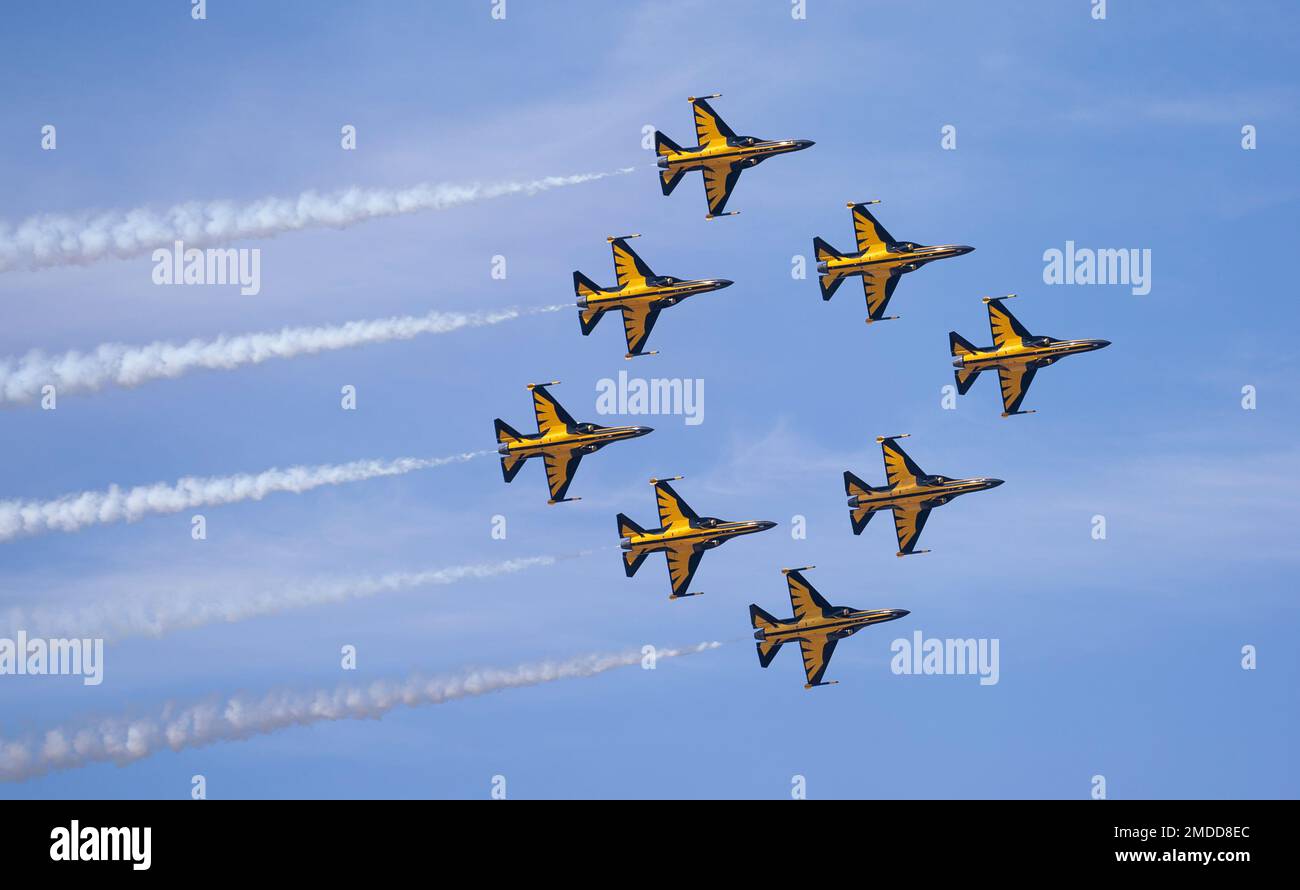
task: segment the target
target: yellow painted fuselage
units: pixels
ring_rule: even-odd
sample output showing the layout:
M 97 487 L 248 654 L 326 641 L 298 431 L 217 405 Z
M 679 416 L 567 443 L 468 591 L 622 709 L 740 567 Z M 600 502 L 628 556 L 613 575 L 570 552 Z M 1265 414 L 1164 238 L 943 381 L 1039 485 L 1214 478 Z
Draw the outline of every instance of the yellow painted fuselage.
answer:
M 659 169 L 672 170 L 692 170 L 715 164 L 739 165 L 745 167 L 752 167 L 769 157 L 801 150 L 814 144 L 808 140 L 763 140 L 750 137 L 731 139 L 678 150 L 667 150 L 658 159 Z
M 659 309 L 674 305 L 694 295 L 719 290 L 729 286 L 734 282 L 726 279 L 679 280 L 674 279 L 668 284 L 654 284 L 649 281 L 643 285 L 629 284 L 584 295 L 577 304 L 579 309 L 636 309 L 640 307 Z
M 873 490 L 850 498 L 849 506 L 853 508 L 866 508 L 873 510 L 891 508 L 897 505 L 926 508 L 945 504 L 960 495 L 989 489 L 1002 484 L 1002 480 L 985 477 L 965 479 L 949 479 L 945 477 L 930 477 L 942 480 L 928 483 L 922 480 L 902 482 L 892 487 Z
M 610 427 L 598 427 L 588 424 L 579 426 L 577 430 L 572 432 L 562 429 L 521 438 L 517 441 L 501 444 L 498 449 L 500 454 L 527 457 L 548 453 L 566 453 L 576 450 L 583 450 L 589 453 L 613 442 L 642 436 L 651 432 L 651 428 L 636 426 Z M 584 431 L 583 426 L 593 428 Z
M 731 538 L 767 530 L 776 525 L 771 521 L 747 521 L 727 522 L 714 519 L 703 519 L 698 526 L 679 524 L 656 530 L 650 530 L 626 536 L 621 541 L 622 549 L 633 552 L 657 552 L 671 549 L 680 545 L 690 545 L 696 549 L 708 549 L 718 546 Z
M 1035 343 L 1035 340 L 1049 340 L 1049 338 L 1032 338 L 1028 340 L 1014 340 L 1001 346 L 969 352 L 953 359 L 953 366 L 958 369 L 979 370 L 1001 369 L 1016 370 L 1031 364 L 1040 367 L 1049 365 L 1066 356 L 1097 350 L 1109 345 L 1109 341 L 1096 339 L 1072 340 L 1063 340 Z
M 756 640 L 784 643 L 802 639 L 809 640 L 827 635 L 836 638 L 848 637 L 865 627 L 899 618 L 909 614 L 906 610 L 893 609 L 863 610 L 844 608 L 836 610 L 834 616 L 811 615 L 801 620 L 784 621 L 772 627 L 756 630 L 754 636 Z
M 820 274 L 835 273 L 842 275 L 851 275 L 868 273 L 877 268 L 911 267 L 904 270 L 911 271 L 933 261 L 963 255 L 972 251 L 972 247 L 961 245 L 949 245 L 927 246 L 909 244 L 903 249 L 890 250 L 886 245 L 881 244 L 855 254 L 827 258 L 818 263 L 817 269 Z

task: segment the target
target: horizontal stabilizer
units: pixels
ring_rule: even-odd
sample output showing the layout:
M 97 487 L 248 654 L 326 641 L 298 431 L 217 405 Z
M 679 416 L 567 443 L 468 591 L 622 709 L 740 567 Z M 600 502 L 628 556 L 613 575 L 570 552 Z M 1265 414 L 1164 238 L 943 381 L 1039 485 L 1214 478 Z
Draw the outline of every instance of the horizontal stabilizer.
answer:
M 955 331 L 950 331 L 950 348 L 952 357 L 958 357 L 971 354 L 978 352 L 978 348 Z
M 757 653 L 761 667 L 765 668 L 769 666 L 780 650 L 783 644 L 781 641 L 770 641 L 764 640 L 756 644 Z

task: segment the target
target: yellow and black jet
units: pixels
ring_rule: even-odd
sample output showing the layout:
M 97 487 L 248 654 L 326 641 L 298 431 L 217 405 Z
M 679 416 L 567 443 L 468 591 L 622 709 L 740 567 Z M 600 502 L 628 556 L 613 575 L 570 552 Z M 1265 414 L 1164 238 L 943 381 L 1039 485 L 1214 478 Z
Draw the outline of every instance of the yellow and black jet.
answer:
M 742 172 L 773 156 L 801 150 L 814 145 L 811 140 L 766 140 L 751 136 L 739 136 L 720 118 L 706 100 L 720 97 L 720 93 L 702 97 L 688 97 L 692 104 L 698 145 L 684 149 L 658 130 L 655 134 L 655 145 L 663 195 L 670 195 L 685 172 L 702 170 L 708 209 L 707 219 L 735 214 L 724 210 L 732 191 Z
M 660 312 L 694 295 L 726 288 L 734 282 L 727 279 L 684 280 L 669 276 L 657 276 L 626 242 L 640 234 L 606 238 L 611 245 L 617 282 L 615 287 L 605 289 L 597 285 L 579 271 L 574 271 L 574 285 L 582 333 L 588 336 L 606 311 L 618 309 L 622 312 L 628 351 L 624 358 L 658 354 L 642 351 Z
M 867 324 L 899 317 L 883 315 L 902 275 L 937 260 L 963 255 L 973 251 L 973 247 L 962 245 L 927 246 L 895 240 L 867 208 L 880 202 L 848 203 L 852 212 L 857 248 L 856 253 L 842 254 L 820 237 L 814 237 L 814 249 L 823 301 L 829 301 L 846 276 L 862 276 L 868 311 Z
M 807 680 L 805 689 L 826 685 L 833 685 L 839 681 L 824 682 L 823 677 L 838 641 L 852 635 L 863 628 L 904 617 L 911 612 L 900 609 L 859 610 L 851 607 L 834 606 L 827 602 L 801 573 L 814 567 L 808 566 L 796 569 L 781 569 L 787 578 L 794 617 L 784 620 L 777 619 L 753 603 L 749 606 L 760 665 L 766 669 L 785 643 L 798 641 L 800 647 Z
M 549 504 L 580 499 L 565 497 L 582 457 L 617 441 L 643 436 L 651 432 L 653 428 L 637 426 L 606 427 L 591 423 L 578 423 L 545 388 L 560 381 L 552 381 L 546 384 L 529 384 L 527 388 L 532 392 L 538 430 L 535 435 L 522 435 L 499 418 L 494 421 L 503 475 L 506 482 L 511 482 L 530 457 L 543 456 L 550 493 Z
M 697 515 L 667 483 L 683 478 L 679 476 L 663 480 L 653 479 L 661 527 L 649 530 L 642 528 L 621 512 L 616 516 L 626 575 L 632 577 L 650 553 L 665 552 L 672 587 L 671 600 L 699 594 L 687 592 L 704 552 L 736 537 L 775 528 L 776 522 L 756 520 L 731 522 Z
M 990 489 L 1003 484 L 1003 480 L 986 477 L 959 479 L 927 474 L 905 453 L 896 441 L 905 435 L 877 437 L 876 441 L 881 444 L 888 485 L 878 488 L 872 487 L 848 471 L 843 474 L 853 532 L 859 536 L 876 511 L 892 508 L 899 548 L 897 557 L 930 551 L 913 549 L 932 509 L 945 504 L 960 495 Z
M 1019 410 L 1038 369 L 1050 365 L 1066 356 L 1102 349 L 1111 343 L 1102 339 L 1060 340 L 1045 336 L 1034 336 L 1003 306 L 1002 301 L 1016 295 L 1012 294 L 1002 297 L 982 299 L 988 306 L 989 319 L 994 345 L 987 348 L 977 347 L 954 331 L 950 332 L 950 344 L 958 392 L 964 396 L 982 371 L 997 369 L 1004 408 L 1002 417 L 1036 412 Z

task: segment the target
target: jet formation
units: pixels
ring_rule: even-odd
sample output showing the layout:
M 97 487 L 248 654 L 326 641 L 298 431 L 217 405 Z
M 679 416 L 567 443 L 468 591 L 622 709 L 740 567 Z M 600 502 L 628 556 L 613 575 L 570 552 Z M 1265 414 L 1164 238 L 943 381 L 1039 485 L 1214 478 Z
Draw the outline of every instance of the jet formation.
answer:
M 802 573 L 815 567 L 807 566 L 795 569 L 781 569 L 787 579 L 793 615 L 790 619 L 778 619 L 755 604 L 749 606 L 760 666 L 767 668 L 786 642 L 799 642 L 806 678 L 805 689 L 838 683 L 822 679 L 838 642 L 866 627 L 898 619 L 910 614 L 909 610 L 895 609 L 860 610 L 852 607 L 832 606 L 806 579 Z
M 803 150 L 815 144 L 809 140 L 767 140 L 751 136 L 738 136 L 709 105 L 707 99 L 720 98 L 720 93 L 702 97 L 688 97 L 693 109 L 698 145 L 684 149 L 659 131 L 655 131 L 655 145 L 663 195 L 670 195 L 686 171 L 702 170 L 708 210 L 707 219 L 735 214 L 724 209 L 742 172 L 773 156 Z
M 609 236 L 616 283 L 604 288 L 578 270 L 572 273 L 581 334 L 590 335 L 606 312 L 622 313 L 627 359 L 658 354 L 645 348 L 661 311 L 692 297 L 731 286 L 726 278 L 685 279 L 656 274 L 628 243 L 640 234 Z M 849 203 L 857 250 L 844 254 L 819 237 L 812 239 L 821 297 L 828 302 L 848 277 L 862 278 L 869 324 L 899 317 L 885 314 L 901 277 L 930 263 L 970 253 L 975 248 L 957 243 L 931 246 L 895 239 L 873 214 L 874 201 Z M 664 195 L 670 195 L 687 172 L 701 171 L 710 219 L 737 213 L 726 208 L 741 173 L 769 158 L 812 147 L 811 140 L 770 140 L 736 134 L 709 104 L 716 94 L 691 98 L 697 145 L 684 148 L 656 130 L 657 175 Z M 651 553 L 665 553 L 672 600 L 700 595 L 690 589 L 704 552 L 736 537 L 769 530 L 777 523 L 761 520 L 729 521 L 697 515 L 669 484 L 683 477 L 650 480 L 655 490 L 660 527 L 645 529 L 620 512 L 616 518 L 625 575 L 632 578 Z M 860 535 L 876 512 L 888 510 L 893 514 L 899 557 L 928 551 L 915 549 L 932 510 L 959 496 L 1000 486 L 1003 480 L 987 477 L 957 478 L 925 473 L 897 443 L 907 435 L 878 437 L 885 465 L 886 485 L 874 488 L 847 470 L 843 476 L 853 535 Z M 761 667 L 768 667 L 785 642 L 799 643 L 808 688 L 834 684 L 823 679 L 837 642 L 866 627 L 908 616 L 907 609 L 859 609 L 829 604 L 804 577 L 805 568 L 784 569 L 794 615 L 781 620 L 751 603 L 750 616 Z M 986 298 L 993 345 L 980 348 L 951 330 L 949 342 L 958 392 L 964 396 L 984 370 L 999 372 L 1004 417 L 1033 412 L 1020 408 L 1036 372 L 1066 356 L 1108 347 L 1107 340 L 1065 340 L 1033 335 L 1002 305 L 1009 297 Z M 581 458 L 613 442 L 646 435 L 651 428 L 578 423 L 547 390 L 552 384 L 531 384 L 538 431 L 524 436 L 499 418 L 495 422 L 503 475 L 508 484 L 531 457 L 542 456 L 552 504 L 576 499 L 566 496 Z
M 585 337 L 592 332 L 606 311 L 615 310 L 622 312 L 627 348 L 626 359 L 658 353 L 642 351 L 661 311 L 697 294 L 715 291 L 729 286 L 734 282 L 722 278 L 690 280 L 656 275 L 626 241 L 640 234 L 607 237 L 612 249 L 616 280 L 615 287 L 603 288 L 575 269 L 573 277 L 581 330 Z
M 1002 417 L 1036 412 L 1020 410 L 1022 403 L 1038 369 L 1046 367 L 1067 356 L 1097 350 L 1110 345 L 1109 341 L 1097 339 L 1061 340 L 1046 336 L 1033 336 L 1002 303 L 1015 294 L 1002 297 L 982 299 L 987 305 L 993 345 L 985 348 L 977 347 L 953 330 L 949 335 L 958 394 L 964 395 L 983 371 L 997 369 L 1003 403 Z
M 926 246 L 894 239 L 867 207 L 880 201 L 847 204 L 852 214 L 857 247 L 857 252 L 845 254 L 838 251 L 820 237 L 815 237 L 813 243 L 823 301 L 829 301 L 847 276 L 861 276 L 868 312 L 867 324 L 899 317 L 883 315 L 902 274 L 914 271 L 931 262 L 970 253 L 975 248 L 963 245 Z
M 877 437 L 876 441 L 881 444 L 887 481 L 884 487 L 872 487 L 849 471 L 843 473 L 853 533 L 859 536 L 876 512 L 886 509 L 893 510 L 898 546 L 897 557 L 930 551 L 914 549 L 932 509 L 945 504 L 961 495 L 990 489 L 1003 484 L 1003 480 L 987 477 L 959 479 L 925 473 L 897 443 L 897 439 L 906 438 L 909 434 Z
M 660 522 L 660 528 L 646 530 L 620 512 L 616 517 L 626 576 L 632 577 L 650 553 L 665 552 L 671 585 L 671 600 L 697 595 L 688 589 L 705 551 L 719 546 L 732 538 L 764 531 L 775 527 L 775 522 L 760 520 L 726 521 L 711 517 L 702 517 L 695 513 L 668 483 L 683 478 L 679 476 L 668 479 L 650 479 L 655 490 Z
M 549 504 L 580 499 L 565 497 L 582 457 L 614 442 L 646 435 L 653 431 L 651 427 L 633 426 L 607 427 L 591 423 L 578 423 L 547 390 L 547 386 L 558 385 L 559 380 L 544 384 L 530 384 L 526 387 L 532 392 L 538 432 L 530 435 L 521 434 L 500 418 L 494 420 L 504 481 L 510 484 L 529 458 L 542 456 L 550 493 Z

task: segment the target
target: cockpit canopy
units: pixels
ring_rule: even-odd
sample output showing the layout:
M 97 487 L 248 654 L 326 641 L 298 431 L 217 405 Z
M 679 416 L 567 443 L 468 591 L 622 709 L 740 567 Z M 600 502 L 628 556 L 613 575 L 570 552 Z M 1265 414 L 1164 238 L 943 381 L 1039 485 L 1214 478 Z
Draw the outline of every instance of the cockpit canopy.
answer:
M 600 427 L 596 424 L 588 422 L 576 424 L 576 431 L 580 433 L 591 433 L 597 431 Z
M 1054 342 L 1052 337 L 1045 336 L 1036 336 L 1025 339 L 1026 345 L 1034 347 L 1040 347 L 1047 346 Z
M 938 485 L 945 484 L 952 481 L 950 478 L 942 475 L 931 475 L 922 477 L 919 481 L 924 485 Z
M 715 528 L 723 522 L 720 519 L 711 517 L 705 517 L 700 520 L 699 527 L 704 528 Z
M 735 141 L 737 145 L 749 147 L 757 144 L 759 141 L 758 137 L 748 136 L 740 137 Z
M 656 276 L 647 280 L 651 286 L 659 287 L 677 284 L 682 280 L 671 276 Z

